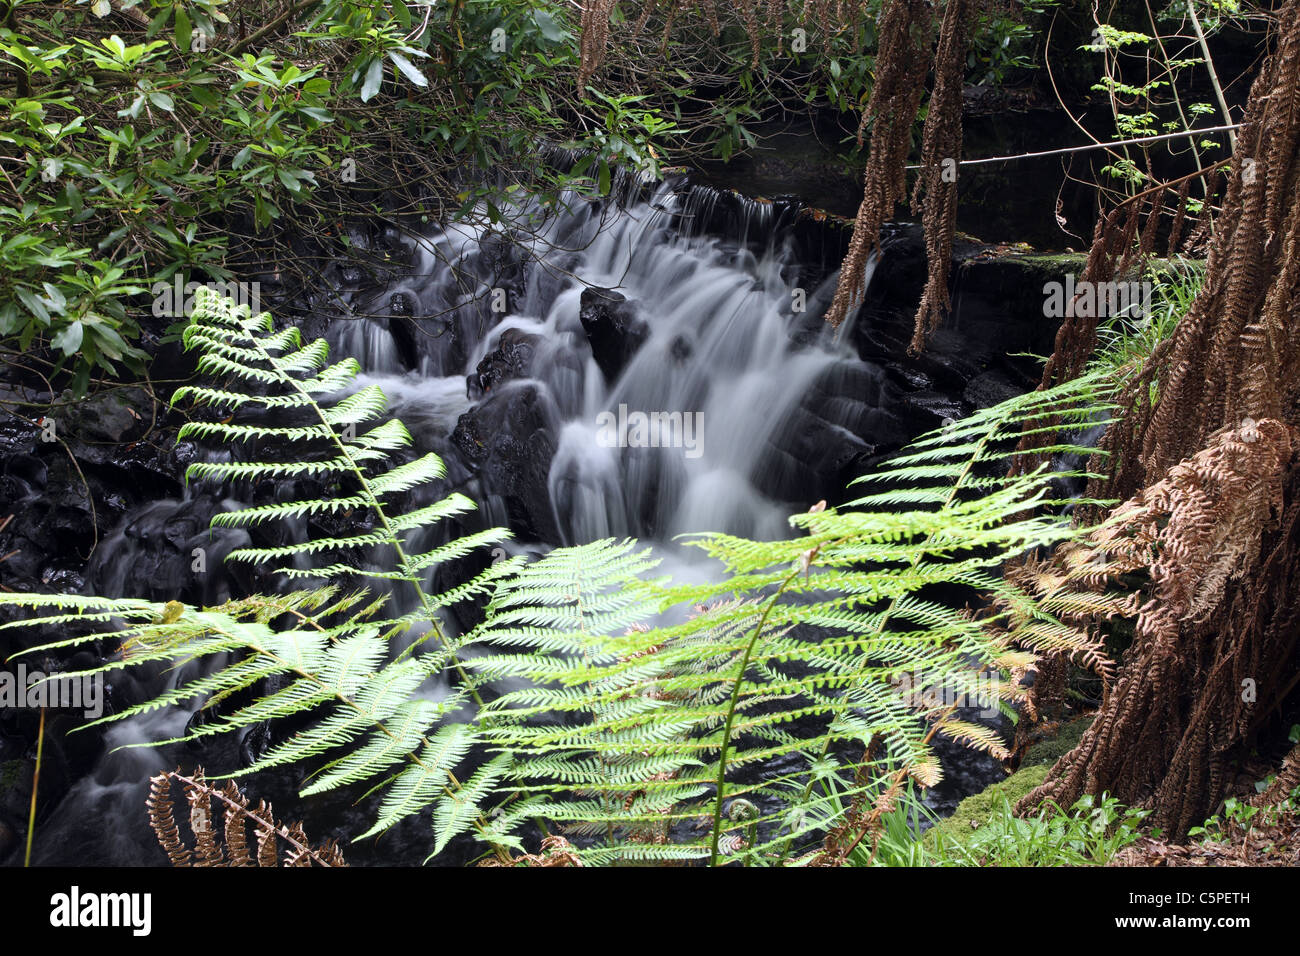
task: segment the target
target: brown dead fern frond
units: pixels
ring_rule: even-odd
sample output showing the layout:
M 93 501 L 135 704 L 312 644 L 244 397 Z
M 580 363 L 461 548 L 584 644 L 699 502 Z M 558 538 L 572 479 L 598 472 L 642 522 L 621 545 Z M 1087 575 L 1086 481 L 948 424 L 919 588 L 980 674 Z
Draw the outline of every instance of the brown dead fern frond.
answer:
M 312 848 L 300 823 L 286 826 L 275 820 L 269 805 L 262 801 L 252 809 L 247 798 L 230 780 L 220 787 L 205 780 L 202 769 L 198 768 L 190 777 L 177 770 L 163 773 L 151 779 L 147 807 L 151 827 L 173 866 L 239 867 L 248 866 L 277 867 L 279 842 L 285 844 L 284 866 L 317 866 L 335 867 L 347 865 L 337 845 L 332 840 Z M 194 841 L 193 849 L 184 844 L 175 818 L 176 803 L 171 788 L 173 780 L 181 785 L 181 792 L 189 809 L 188 822 Z M 253 827 L 256 844 L 256 857 L 250 854 L 247 831 L 249 824 Z M 222 807 L 223 817 L 219 829 L 213 812 L 214 802 Z
M 1300 787 L 1300 745 L 1296 745 L 1285 757 L 1277 774 L 1265 789 L 1256 795 L 1251 804 L 1258 807 L 1270 807 L 1286 801 L 1296 789 Z
M 583 0 L 581 11 L 580 44 L 579 43 L 580 61 L 577 84 L 580 90 L 584 88 L 589 80 L 600 68 L 604 61 L 608 42 L 609 26 L 609 19 L 617 0 Z M 647 14 L 651 5 L 647 5 Z
M 1293 460 L 1300 430 L 1300 274 L 1300 1 L 1287 0 L 1277 13 L 1277 44 L 1252 87 L 1209 250 L 1204 286 L 1170 338 L 1160 345 L 1120 402 L 1126 413 L 1109 429 L 1101 447 L 1110 453 L 1110 474 L 1089 488 L 1090 498 L 1127 498 L 1092 542 L 1105 552 L 1095 579 L 1126 567 L 1145 580 L 1131 599 L 1135 636 L 1115 685 L 1107 687 L 1101 711 L 1077 748 L 1056 765 L 1046 782 L 1020 804 L 1026 812 L 1048 798 L 1067 806 L 1084 793 L 1108 791 L 1127 803 L 1151 805 L 1155 822 L 1177 837 L 1205 817 L 1232 786 L 1231 765 L 1299 681 L 1295 658 L 1300 636 L 1300 471 Z M 1093 340 L 1094 329 L 1066 322 L 1046 375 L 1069 375 Z M 1094 257 L 1131 228 L 1111 222 L 1099 227 Z
M 225 837 L 227 858 L 230 866 L 242 867 L 255 865 L 249 851 L 246 829 L 243 824 L 242 808 L 246 803 L 237 786 L 231 781 L 227 781 L 222 791 L 225 798 L 223 832 Z
M 191 866 L 193 859 L 190 850 L 182 843 L 174 814 L 170 791 L 171 775 L 163 774 L 151 779 L 150 791 L 146 803 L 151 827 L 173 866 Z
M 1205 817 L 1226 791 L 1228 756 L 1239 750 L 1292 684 L 1300 599 L 1292 584 L 1300 565 L 1294 538 L 1300 527 L 1300 478 L 1294 463 L 1300 431 L 1273 418 L 1220 431 L 1204 450 L 1170 469 L 1165 477 L 1116 509 L 1109 521 L 1074 549 L 1062 549 L 1054 559 L 1072 581 L 1099 589 L 1131 572 L 1145 572 L 1148 582 L 1123 600 L 1100 606 L 1104 612 L 1133 617 L 1135 636 L 1115 685 L 1108 686 L 1102 709 L 1076 749 L 1057 763 L 1044 784 L 1023 799 L 1018 809 L 1028 812 L 1048 799 L 1067 807 L 1085 793 L 1108 791 L 1126 803 L 1153 806 L 1157 824 L 1178 835 Z
M 1128 497 L 1140 488 L 1147 474 L 1158 476 L 1206 445 L 1210 435 L 1247 417 L 1294 419 L 1300 397 L 1300 326 L 1292 319 L 1300 303 L 1300 2 L 1289 0 L 1278 13 L 1278 45 L 1254 82 L 1227 177 L 1227 190 L 1209 249 L 1204 286 L 1141 382 L 1132 383 L 1136 396 L 1155 388 L 1157 403 L 1138 402 L 1124 429 L 1109 437 L 1105 446 L 1118 473 L 1094 489 L 1098 497 Z
M 212 814 L 212 790 L 202 782 L 200 776 L 198 785 L 185 785 L 183 792 L 189 807 L 189 821 L 191 832 L 194 837 L 194 866 L 224 866 L 224 857 L 218 845 Z
M 529 867 L 582 867 L 581 862 L 569 841 L 562 836 L 554 835 L 542 839 L 540 852 L 536 854 L 525 854 L 512 858 L 508 863 L 493 857 L 483 860 L 478 866 L 487 867 L 518 866 Z

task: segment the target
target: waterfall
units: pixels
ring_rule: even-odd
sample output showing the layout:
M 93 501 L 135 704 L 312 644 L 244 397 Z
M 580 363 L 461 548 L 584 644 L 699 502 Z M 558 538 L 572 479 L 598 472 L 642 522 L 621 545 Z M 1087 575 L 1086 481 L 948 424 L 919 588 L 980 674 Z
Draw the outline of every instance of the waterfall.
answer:
M 672 543 L 681 533 L 714 530 L 760 538 L 789 535 L 788 515 L 843 487 L 843 478 L 879 446 L 896 447 L 908 432 L 897 417 L 897 389 L 883 368 L 858 358 L 848 326 L 834 336 L 820 319 L 835 288 L 836 274 L 801 263 L 790 228 L 792 207 L 747 200 L 678 179 L 658 185 L 624 176 L 617 184 L 623 203 L 595 202 L 570 194 L 548 208 L 531 199 L 513 208 L 500 228 L 458 224 L 423 235 L 393 237 L 410 254 L 404 270 L 378 289 L 329 290 L 328 333 L 334 352 L 357 356 L 363 370 L 357 385 L 379 384 L 421 451 L 436 451 L 448 463 L 445 482 L 422 493 L 429 500 L 455 486 L 479 503 L 482 526 L 508 524 L 534 549 L 613 536 L 637 536 L 661 553 L 675 577 L 697 580 L 712 571 Z M 193 712 L 171 707 L 111 726 L 93 773 L 77 781 L 36 835 L 40 862 L 146 863 L 157 859 L 143 821 L 148 776 L 186 756 L 184 749 L 115 749 L 179 734 Z M 242 531 L 213 535 L 203 527 L 212 509 L 237 505 L 206 495 L 141 505 L 104 539 L 90 575 L 98 593 L 166 597 L 217 603 L 233 591 L 277 586 L 275 579 L 245 580 L 235 587 L 220 559 L 248 539 Z M 205 547 L 210 576 L 198 587 L 179 565 L 170 576 L 157 545 L 170 540 L 174 563 L 189 561 L 193 547 Z M 167 689 L 176 674 L 124 678 L 117 698 L 131 704 Z M 289 770 L 259 777 L 259 795 L 291 800 L 298 778 Z M 595 342 L 604 332 L 583 322 L 609 320 L 616 305 L 625 347 L 617 356 Z M 224 740 L 188 757 L 232 768 L 238 743 Z M 337 806 L 307 828 L 315 838 L 348 829 Z M 302 522 L 278 532 L 285 541 L 304 539 Z M 420 692 L 438 699 L 446 689 L 433 680 Z M 236 486 L 225 493 L 249 501 L 254 489 Z M 403 849 L 389 844 L 382 854 L 389 861 Z
M 520 206 L 513 220 L 530 222 L 507 312 L 493 313 L 491 301 L 501 270 L 499 247 L 483 228 L 460 225 L 412 239 L 411 273 L 377 296 L 408 302 L 415 319 L 420 351 L 417 368 L 395 375 L 395 340 L 373 319 L 338 324 L 332 338 L 388 390 L 403 418 L 419 413 L 419 394 L 436 394 L 445 406 L 503 342 L 528 342 L 533 349 L 528 367 L 497 386 L 493 397 L 524 388 L 544 419 L 554 447 L 544 488 L 556 545 L 624 535 L 662 542 L 682 532 L 716 530 L 761 538 L 787 534 L 787 514 L 810 507 L 818 482 L 804 480 L 819 464 L 803 460 L 788 434 L 812 413 L 821 429 L 858 451 L 869 450 L 870 415 L 883 409 L 850 389 L 865 374 L 881 390 L 883 370 L 860 361 L 847 345 L 851 328 L 835 337 L 820 321 L 837 276 L 820 276 L 814 289 L 800 285 L 808 271 L 797 259 L 789 231 L 778 228 L 784 212 L 769 203 L 741 199 L 728 236 L 705 228 L 719 217 L 717 190 L 673 182 L 662 183 L 618 211 L 568 194 L 556 212 Z M 625 366 L 612 379 L 603 372 L 580 317 L 586 289 L 617 291 L 643 334 Z M 489 501 L 502 490 L 481 481 L 478 496 L 493 514 L 505 513 Z M 808 405 L 812 395 L 826 398 L 816 409 Z M 448 371 L 440 383 L 430 378 L 438 370 Z M 458 368 L 448 360 L 464 355 Z

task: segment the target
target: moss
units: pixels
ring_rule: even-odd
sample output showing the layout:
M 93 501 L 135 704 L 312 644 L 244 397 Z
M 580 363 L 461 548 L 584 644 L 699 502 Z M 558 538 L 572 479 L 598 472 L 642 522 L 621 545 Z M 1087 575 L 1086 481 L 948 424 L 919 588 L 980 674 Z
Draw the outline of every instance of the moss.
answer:
M 1022 264 L 1025 268 L 1056 274 L 1072 273 L 1081 277 L 1087 262 L 1087 254 L 1083 253 L 1067 252 L 1063 253 L 1021 252 L 1011 247 L 1004 259 Z M 1156 258 L 1149 261 L 1148 266 L 1156 272 L 1175 275 L 1182 274 L 1185 267 L 1182 262 L 1174 263 L 1167 259 Z M 1189 264 L 1203 268 L 1205 260 L 1188 259 Z
M 932 844 L 940 833 L 961 842 L 974 831 L 989 822 L 1005 800 L 1013 806 L 1024 796 L 1045 780 L 1050 764 L 1041 763 L 1031 766 L 1025 766 L 1001 782 L 994 784 L 962 801 L 951 816 L 947 818 L 927 832 L 924 839 Z
M 1019 800 L 1044 781 L 1052 765 L 1062 756 L 1074 748 L 1091 722 L 1092 717 L 1085 717 L 1062 726 L 1056 735 L 1038 742 L 1027 750 L 1019 769 L 1004 780 L 968 797 L 959 804 L 954 813 L 927 832 L 925 839 L 933 843 L 936 834 L 943 834 L 962 842 L 978 828 L 987 824 L 1005 801 L 1014 807 Z
M 1053 254 L 1045 253 L 1023 254 L 1013 254 L 1010 258 L 1028 265 L 1051 271 L 1070 272 L 1082 272 L 1087 260 L 1087 254 L 1067 252 Z
M 1053 764 L 1062 756 L 1077 746 L 1083 734 L 1091 723 L 1092 716 L 1077 719 L 1061 727 L 1057 734 L 1033 744 L 1026 752 L 1021 764 L 1021 769 L 1031 766 Z

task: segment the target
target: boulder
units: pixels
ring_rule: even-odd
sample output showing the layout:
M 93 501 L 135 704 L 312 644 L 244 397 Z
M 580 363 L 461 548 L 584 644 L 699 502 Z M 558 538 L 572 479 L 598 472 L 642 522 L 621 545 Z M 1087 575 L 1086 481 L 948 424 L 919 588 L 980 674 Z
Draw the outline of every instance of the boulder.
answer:
M 909 407 L 903 400 L 901 389 L 883 368 L 871 364 L 841 363 L 828 367 L 804 394 L 781 428 L 772 437 L 771 455 L 755 479 L 760 490 L 772 497 L 794 502 L 842 499 L 847 482 L 864 472 L 881 455 L 898 449 L 922 429 L 908 417 Z
M 203 494 L 184 500 L 165 499 L 134 508 L 120 524 L 99 543 L 85 571 L 94 594 L 129 595 L 155 600 L 181 600 L 196 604 L 219 603 L 231 585 L 229 574 L 243 569 L 224 564 L 229 551 L 250 544 L 247 532 L 242 529 L 209 529 L 211 516 L 223 507 L 217 499 Z
M 639 315 L 637 307 L 622 294 L 611 289 L 590 288 L 581 293 L 580 320 L 589 341 L 596 362 L 608 382 L 615 382 L 627 364 L 649 335 L 649 327 Z
M 500 336 L 496 347 L 480 361 L 474 373 L 467 377 L 469 397 L 477 399 L 508 381 L 527 377 L 538 341 L 537 336 L 515 328 L 505 329 Z
M 483 496 L 498 498 L 505 506 L 511 526 L 518 531 L 521 538 L 557 542 L 560 538 L 549 496 L 548 479 L 551 462 L 555 452 L 559 415 L 548 393 L 534 382 L 509 384 L 490 393 L 485 400 L 461 416 L 452 435 L 452 443 L 477 479 Z

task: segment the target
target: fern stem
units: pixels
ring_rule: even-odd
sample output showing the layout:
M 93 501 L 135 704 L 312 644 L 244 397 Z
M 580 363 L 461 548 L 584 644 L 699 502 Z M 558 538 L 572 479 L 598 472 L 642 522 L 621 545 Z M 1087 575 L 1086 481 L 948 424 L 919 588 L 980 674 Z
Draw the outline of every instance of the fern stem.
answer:
M 956 479 L 951 490 L 938 510 L 941 512 L 950 507 L 978 461 L 991 441 L 997 429 L 990 429 L 984 433 Z M 872 637 L 880 636 L 895 613 L 903 595 L 899 594 L 892 599 L 882 615 Z M 916 570 L 927 551 L 927 547 L 934 537 L 931 533 L 915 555 L 909 568 L 909 572 Z M 794 836 L 792 832 L 783 845 L 779 860 L 783 861 L 788 858 Z M 813 778 L 811 773 L 800 797 L 800 803 L 807 802 L 813 786 Z M 829 734 L 823 743 L 821 756 L 824 760 L 829 752 L 831 740 Z M 933 732 L 924 739 L 928 743 Z
M 429 626 L 448 655 L 452 666 L 464 684 L 475 703 L 482 709 L 485 703 L 468 675 L 437 620 L 436 613 L 421 582 L 411 575 L 409 560 L 386 513 L 363 470 L 353 457 L 347 444 L 330 428 L 330 441 L 348 463 L 348 467 L 360 486 L 370 508 L 382 525 L 383 530 L 395 552 L 399 566 L 405 575 L 404 579 L 414 587 L 425 613 Z M 322 423 L 328 426 L 328 421 L 318 403 L 296 378 L 281 371 L 280 375 L 310 406 L 313 412 Z M 278 364 L 257 336 L 250 336 L 256 347 L 271 367 L 280 371 Z
M 30 867 L 36 818 L 37 800 L 37 794 L 43 755 L 43 747 L 45 720 L 45 708 L 41 707 L 39 716 L 38 737 L 36 761 L 33 774 L 32 791 L 26 840 L 24 860 L 24 868 Z
M 842 855 L 842 859 L 847 859 L 879 818 L 882 812 L 879 808 L 874 808 L 867 815 L 860 832 Z M 948 706 L 934 723 L 922 742 L 923 746 L 929 745 L 938 729 L 942 718 L 952 713 L 956 705 Z M 888 793 L 896 791 L 909 769 L 906 765 L 897 770 L 885 792 Z M 869 864 L 874 859 L 878 844 L 873 845 Z
M 754 630 L 754 634 L 746 645 L 731 692 L 723 730 L 716 783 L 716 796 L 711 837 L 710 866 L 717 866 L 725 790 L 725 777 L 732 730 L 744 677 L 755 648 L 772 610 L 790 583 L 802 572 L 799 567 L 786 577 L 768 603 Z
M 323 867 L 329 867 L 333 865 L 322 858 L 319 852 L 308 844 L 304 844 L 295 838 L 286 826 L 279 824 L 272 818 L 268 820 L 249 808 L 246 801 L 241 803 L 231 799 L 220 790 L 203 780 L 185 776 L 178 771 L 171 771 L 164 775 L 178 781 L 188 788 L 217 800 L 257 826 L 278 836 Z

